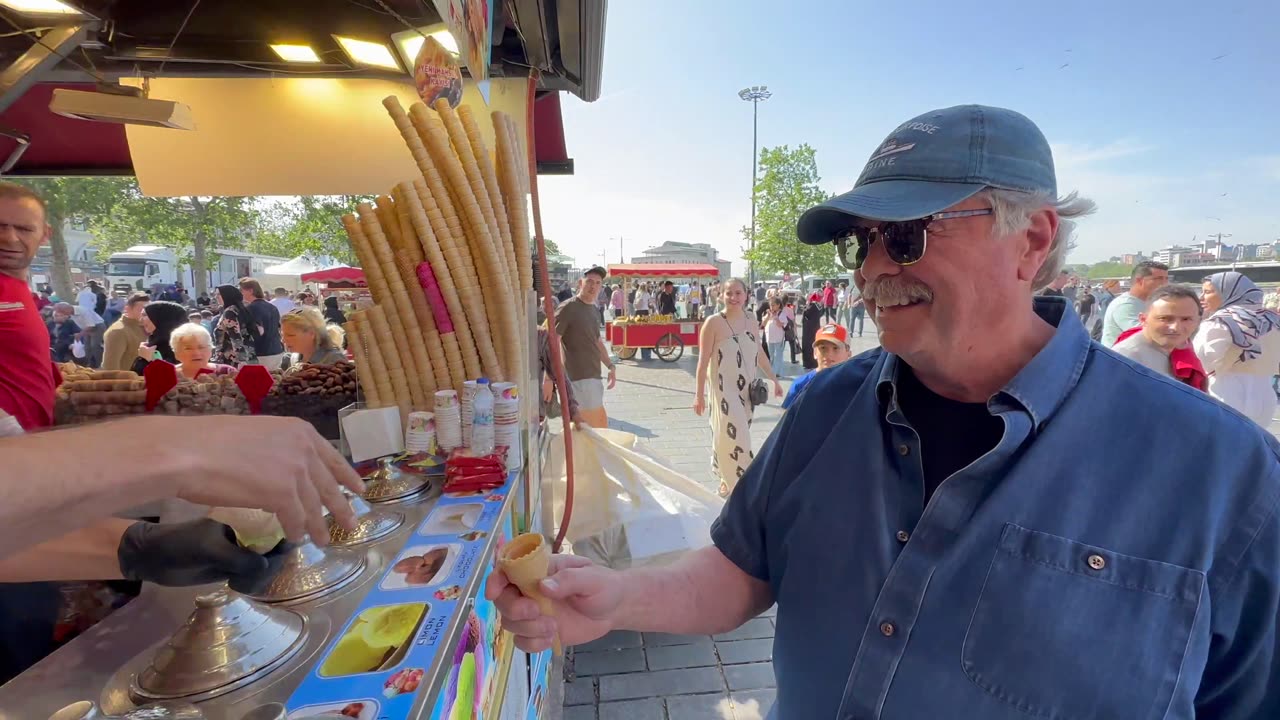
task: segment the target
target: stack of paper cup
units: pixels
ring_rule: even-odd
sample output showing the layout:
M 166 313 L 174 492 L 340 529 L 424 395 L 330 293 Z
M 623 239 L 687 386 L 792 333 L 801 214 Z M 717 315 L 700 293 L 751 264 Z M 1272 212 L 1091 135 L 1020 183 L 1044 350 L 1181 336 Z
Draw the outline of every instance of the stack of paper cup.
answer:
M 436 442 L 442 452 L 447 452 L 462 445 L 462 433 L 459 398 L 456 390 L 443 390 L 435 393 L 435 410 L 434 415 Z
M 405 438 L 405 449 L 411 452 L 420 453 L 428 453 L 434 451 L 436 436 L 434 414 L 430 412 L 415 411 L 409 414 Z
M 473 380 L 466 380 L 464 384 L 463 394 L 461 398 L 461 417 L 462 439 L 463 446 L 470 447 L 471 441 L 471 435 L 473 420 L 473 403 L 477 388 L 477 383 Z
M 506 382 L 492 385 L 495 398 L 494 418 L 495 428 L 495 445 L 507 447 L 506 462 L 507 469 L 512 470 L 519 468 L 522 462 L 520 435 L 518 386 L 514 383 Z

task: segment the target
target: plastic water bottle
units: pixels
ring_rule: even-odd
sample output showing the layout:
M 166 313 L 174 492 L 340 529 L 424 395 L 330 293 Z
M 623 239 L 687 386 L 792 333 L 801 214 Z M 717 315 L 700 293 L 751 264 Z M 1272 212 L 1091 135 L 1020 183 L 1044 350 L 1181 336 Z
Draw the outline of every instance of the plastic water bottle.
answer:
M 495 447 L 494 418 L 494 401 L 489 382 L 486 378 L 479 378 L 477 382 L 477 389 L 473 402 L 473 414 L 471 440 L 470 448 L 473 454 L 478 456 L 491 454 Z

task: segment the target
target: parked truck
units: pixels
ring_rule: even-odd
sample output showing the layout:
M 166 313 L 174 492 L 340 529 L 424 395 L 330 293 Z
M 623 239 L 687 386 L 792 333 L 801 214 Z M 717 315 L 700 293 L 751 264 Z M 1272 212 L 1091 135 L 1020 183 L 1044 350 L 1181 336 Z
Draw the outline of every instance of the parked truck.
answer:
M 111 255 L 106 264 L 107 282 L 112 291 L 124 292 L 151 291 L 172 285 L 181 284 L 190 290 L 195 287 L 195 277 L 190 266 L 182 263 L 176 251 L 171 248 L 155 245 L 138 245 Z M 269 275 L 264 271 L 268 267 L 285 263 L 289 259 L 234 250 L 212 249 L 209 256 L 218 258 L 205 275 L 210 288 L 223 284 L 236 284 L 241 277 L 257 278 L 265 288 L 284 287 L 292 292 L 300 289 L 298 277 Z

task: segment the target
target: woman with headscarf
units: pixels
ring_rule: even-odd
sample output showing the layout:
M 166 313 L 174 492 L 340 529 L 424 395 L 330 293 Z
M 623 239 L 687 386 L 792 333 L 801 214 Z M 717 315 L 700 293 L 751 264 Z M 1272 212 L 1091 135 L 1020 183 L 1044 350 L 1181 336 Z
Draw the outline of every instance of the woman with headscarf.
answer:
M 233 285 L 221 285 L 216 288 L 216 295 L 222 308 L 222 312 L 215 327 L 214 340 L 214 362 L 239 367 L 243 365 L 256 363 L 257 359 L 255 344 L 261 332 L 244 302 L 243 295 L 239 288 Z
M 144 329 L 148 334 L 147 340 L 139 346 L 138 357 L 134 362 L 132 370 L 141 375 L 147 366 L 159 353 L 160 359 L 174 364 L 178 362 L 171 346 L 171 335 L 174 330 L 188 322 L 188 310 L 180 304 L 168 301 L 154 301 L 147 304 L 143 311 L 142 324 Z
M 323 302 L 324 306 L 323 317 L 327 322 L 341 326 L 348 322 L 345 314 L 341 311 L 337 297 L 331 295 L 324 298 Z
M 823 321 L 824 308 L 820 294 L 815 292 L 809 296 L 807 304 L 803 312 L 802 343 L 801 347 L 803 367 L 807 370 L 815 370 L 818 366 L 816 357 L 814 353 L 814 343 L 815 337 Z
M 1263 306 L 1264 292 L 1241 273 L 1231 271 L 1210 275 L 1203 283 L 1202 306 L 1207 316 L 1193 341 L 1194 348 L 1209 376 L 1208 391 L 1212 396 L 1248 416 L 1265 429 L 1269 426 L 1276 410 L 1277 398 L 1272 389 L 1272 380 L 1280 364 L 1280 314 Z

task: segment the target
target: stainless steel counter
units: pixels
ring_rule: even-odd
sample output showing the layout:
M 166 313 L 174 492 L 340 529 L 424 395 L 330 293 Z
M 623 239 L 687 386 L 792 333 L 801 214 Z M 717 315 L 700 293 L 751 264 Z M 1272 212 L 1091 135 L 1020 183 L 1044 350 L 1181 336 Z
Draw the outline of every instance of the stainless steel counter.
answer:
M 96 701 L 103 712 L 116 715 L 136 707 L 129 694 L 129 682 L 150 660 L 156 648 L 167 640 L 192 614 L 197 596 L 219 589 L 218 585 L 179 589 L 146 586 L 142 595 L 0 689 L 0 720 L 43 720 L 74 701 Z M 404 513 L 406 521 L 392 535 L 353 549 L 366 555 L 366 565 L 357 578 L 331 593 L 300 602 L 276 604 L 299 612 L 307 619 L 303 646 L 279 668 L 247 685 L 196 704 L 209 720 L 238 720 L 261 703 L 286 701 L 319 660 L 319 656 L 357 608 L 373 585 L 383 576 L 387 565 L 408 542 L 438 501 L 441 479 L 435 478 L 431 489 L 418 498 L 399 504 L 379 504 L 374 507 Z M 423 717 L 431 711 L 448 667 L 445 656 L 452 654 L 468 603 L 464 599 L 476 596 L 480 580 L 502 532 L 490 532 L 477 559 L 462 584 L 462 597 L 441 630 L 442 638 L 409 717 Z M 516 492 L 509 492 L 503 500 L 498 523 L 510 513 Z

